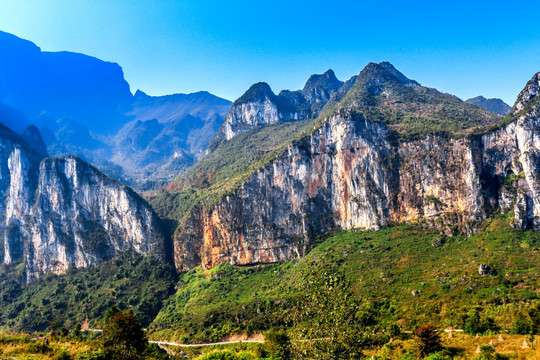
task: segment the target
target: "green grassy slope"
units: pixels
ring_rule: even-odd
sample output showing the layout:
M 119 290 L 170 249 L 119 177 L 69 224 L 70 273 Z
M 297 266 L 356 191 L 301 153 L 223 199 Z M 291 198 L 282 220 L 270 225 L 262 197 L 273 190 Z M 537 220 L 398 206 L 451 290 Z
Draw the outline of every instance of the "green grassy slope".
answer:
M 338 233 L 320 244 L 304 258 L 284 263 L 250 268 L 223 265 L 208 271 L 197 268 L 181 275 L 178 292 L 168 300 L 151 326 L 152 337 L 190 341 L 217 340 L 229 334 L 264 331 L 272 327 L 289 326 L 297 290 L 310 271 L 324 271 L 333 267 L 343 269 L 351 280 L 356 296 L 368 301 L 366 313 L 382 324 L 398 323 L 404 330 L 429 321 L 444 326 L 463 327 L 463 316 L 477 306 L 483 315 L 493 317 L 498 325 L 509 328 L 516 311 L 538 301 L 540 262 L 540 234 L 532 231 L 521 232 L 509 227 L 507 217 L 499 216 L 487 223 L 485 232 L 470 237 L 445 238 L 446 243 L 438 248 L 431 245 L 442 236 L 426 229 L 403 225 L 372 232 L 359 231 Z M 483 263 L 492 266 L 497 272 L 497 276 L 480 276 L 477 268 Z

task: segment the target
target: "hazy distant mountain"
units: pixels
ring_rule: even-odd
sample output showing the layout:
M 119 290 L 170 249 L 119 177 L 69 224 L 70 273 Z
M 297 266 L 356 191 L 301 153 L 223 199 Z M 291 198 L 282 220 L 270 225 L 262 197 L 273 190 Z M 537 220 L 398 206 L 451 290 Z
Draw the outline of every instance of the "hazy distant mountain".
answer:
M 136 118 L 124 126 L 113 138 L 114 154 L 113 161 L 122 166 L 129 175 L 140 183 L 174 178 L 180 172 L 194 163 L 204 152 L 209 143 L 221 125 L 226 114 L 231 106 L 231 102 L 213 95 L 207 92 L 201 92 L 190 94 L 177 94 L 157 97 L 149 96 L 141 91 L 137 91 L 134 98 L 133 108 L 127 115 Z
M 171 179 L 200 156 L 222 123 L 231 103 L 206 92 L 153 97 L 139 91 L 133 96 L 118 64 L 103 61 L 86 55 L 67 52 L 43 52 L 34 43 L 0 31 L 0 121 L 20 134 L 30 123 L 38 128 L 51 156 L 76 155 L 94 164 L 108 174 L 134 185 L 144 183 L 152 177 L 152 181 L 166 181 Z
M 118 64 L 107 62 L 82 54 L 67 52 L 43 52 L 35 44 L 4 32 L 0 33 L 0 102 L 19 110 L 30 120 L 46 113 L 53 118 L 73 118 L 93 131 L 101 133 L 109 133 L 120 128 L 125 120 L 124 109 L 131 104 L 132 96 L 128 84 L 124 79 L 122 69 Z
M 493 98 L 487 99 L 481 95 L 476 97 L 465 100 L 467 102 L 473 104 L 491 112 L 501 115 L 506 115 L 511 111 L 511 107 L 502 100 L 497 98 Z

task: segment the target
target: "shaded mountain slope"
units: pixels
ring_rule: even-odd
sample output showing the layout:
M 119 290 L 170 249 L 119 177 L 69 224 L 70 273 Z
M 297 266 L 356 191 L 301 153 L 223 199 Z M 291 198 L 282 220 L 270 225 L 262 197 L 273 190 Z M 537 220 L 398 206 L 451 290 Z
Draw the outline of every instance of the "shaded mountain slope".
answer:
M 500 99 L 494 98 L 487 99 L 481 95 L 476 97 L 465 100 L 467 102 L 473 104 L 491 112 L 501 115 L 506 115 L 510 113 L 511 107 Z

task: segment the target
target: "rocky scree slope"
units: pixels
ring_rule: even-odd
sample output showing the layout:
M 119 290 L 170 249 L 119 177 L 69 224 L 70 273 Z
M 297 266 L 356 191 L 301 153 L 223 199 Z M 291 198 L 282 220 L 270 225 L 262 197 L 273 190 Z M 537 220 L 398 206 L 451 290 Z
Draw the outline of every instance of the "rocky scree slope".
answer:
M 165 240 L 161 230 L 159 219 L 148 204 L 128 187 L 103 175 L 95 168 L 76 157 L 71 156 L 61 159 L 45 158 L 11 130 L 0 125 L 0 199 L 0 238 L 0 262 L 6 264 L 24 261 L 27 281 L 47 272 L 62 273 L 71 267 L 84 267 L 118 256 L 125 251 L 132 250 L 140 254 L 153 256 L 158 259 L 166 259 Z
M 254 171 L 241 186 L 209 205 L 192 208 L 186 219 L 175 234 L 175 264 L 181 271 L 201 264 L 208 269 L 222 263 L 242 265 L 282 261 L 305 254 L 316 235 L 334 229 L 377 229 L 393 223 L 406 222 L 420 222 L 436 228 L 449 235 L 474 233 L 483 219 L 497 212 L 514 212 L 514 227 L 539 229 L 540 204 L 538 175 L 540 168 L 538 153 L 538 75 L 530 81 L 518 98 L 512 116 L 504 119 L 450 95 L 423 87 L 389 70 L 386 64 L 369 64 L 360 74 L 350 89 L 311 133 L 293 142 L 273 160 Z M 430 123 L 436 128 L 429 134 L 425 128 Z

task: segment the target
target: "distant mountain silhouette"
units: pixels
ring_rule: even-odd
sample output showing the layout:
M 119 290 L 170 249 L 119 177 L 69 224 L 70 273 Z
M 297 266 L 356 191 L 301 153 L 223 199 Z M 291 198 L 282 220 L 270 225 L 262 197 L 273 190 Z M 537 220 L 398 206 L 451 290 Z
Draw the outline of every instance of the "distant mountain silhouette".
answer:
M 154 181 L 170 180 L 200 157 L 221 124 L 232 103 L 206 92 L 152 97 L 140 91 L 133 95 L 119 65 L 81 54 L 69 52 L 44 52 L 34 43 L 0 31 L 0 122 L 20 134 L 30 123 L 36 126 L 51 156 L 76 155 L 94 164 L 107 174 L 136 186 L 149 180 Z M 36 128 L 31 131 L 36 136 Z
M 511 107 L 502 100 L 497 98 L 493 98 L 487 99 L 481 95 L 476 97 L 465 100 L 467 102 L 473 104 L 491 112 L 501 115 L 506 115 L 511 111 Z
M 124 79 L 121 67 L 114 63 L 107 62 L 82 54 L 67 52 L 42 52 L 39 47 L 30 42 L 4 32 L 0 33 L 0 102 L 19 110 L 30 120 L 46 113 L 53 118 L 72 118 L 92 131 L 100 133 L 110 133 L 120 128 L 126 121 L 124 110 L 130 105 L 132 98 L 128 83 Z M 53 127 L 53 132 L 55 123 L 48 123 L 47 126 Z

